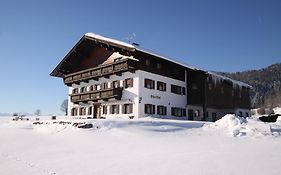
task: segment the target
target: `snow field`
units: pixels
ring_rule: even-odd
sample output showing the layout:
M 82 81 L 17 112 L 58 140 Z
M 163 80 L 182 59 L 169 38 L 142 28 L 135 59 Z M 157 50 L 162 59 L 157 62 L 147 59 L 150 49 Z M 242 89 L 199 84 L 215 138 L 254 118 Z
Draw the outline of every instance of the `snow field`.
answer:
M 71 124 L 60 124 L 59 121 L 44 120 L 42 125 L 33 125 L 33 121 L 11 121 L 11 118 L 0 118 L 0 174 L 7 175 L 19 174 L 28 175 L 54 174 L 60 175 L 118 174 L 134 174 L 139 175 L 148 174 L 175 174 L 179 175 L 194 174 L 212 174 L 216 175 L 223 174 L 274 174 L 281 175 L 280 158 L 281 152 L 280 121 L 268 125 L 255 119 L 246 120 L 232 115 L 228 115 L 214 123 L 190 121 L 165 120 L 157 119 L 125 120 L 60 120 Z M 93 123 L 93 129 L 80 129 L 71 125 L 76 122 Z

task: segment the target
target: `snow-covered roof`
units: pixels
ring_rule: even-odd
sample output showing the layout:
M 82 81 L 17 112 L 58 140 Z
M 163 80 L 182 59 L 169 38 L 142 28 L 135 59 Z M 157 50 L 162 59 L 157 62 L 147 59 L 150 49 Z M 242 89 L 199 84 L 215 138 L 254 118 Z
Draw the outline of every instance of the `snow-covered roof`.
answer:
M 240 86 L 244 86 L 250 88 L 252 88 L 253 87 L 243 82 L 231 79 L 231 78 L 220 75 L 211 71 L 206 70 L 201 68 L 195 67 L 195 66 L 180 62 L 180 61 L 166 57 L 163 56 L 159 54 L 157 54 L 151 51 L 138 47 L 136 47 L 136 50 L 152 55 L 163 59 L 177 64 L 190 69 L 194 70 L 198 70 L 203 71 L 212 76 L 215 76 L 216 78 L 220 78 L 220 79 L 232 81 L 233 83 L 238 85 Z
M 134 51 L 135 49 L 135 47 L 133 45 L 117 40 L 109 38 L 93 33 L 86 33 L 85 36 L 97 40 L 102 43 L 109 44 L 119 47 L 122 46 L 120 47 L 124 47 L 128 49 L 129 50 Z
M 203 70 L 201 69 L 196 67 L 185 63 L 183 63 L 177 60 L 166 57 L 161 55 L 154 52 L 140 47 L 136 47 L 136 50 L 146 53 L 150 55 L 152 55 L 165 60 L 172 62 L 187 68 L 194 70 Z
M 184 63 L 177 60 L 166 57 L 156 53 L 147 49 L 142 48 L 138 46 L 134 46 L 134 45 L 117 40 L 109 38 L 93 33 L 86 33 L 85 36 L 89 37 L 98 41 L 106 44 L 110 44 L 119 47 L 123 47 L 131 51 L 135 51 L 136 50 L 147 54 L 152 55 L 165 60 L 175 63 L 182 66 L 190 69 L 195 70 L 203 71 L 210 75 L 220 79 L 232 81 L 235 84 L 240 86 L 244 86 L 250 88 L 252 88 L 253 87 L 249 85 L 240 81 L 234 80 L 228 77 L 223 76 L 213 72 L 200 68 Z
M 235 84 L 239 85 L 240 86 L 245 86 L 251 88 L 253 88 L 251 86 L 245 83 L 238 81 L 232 79 L 218 74 L 207 70 L 190 65 L 179 61 L 174 59 L 169 58 L 153 52 L 149 50 L 121 41 L 109 38 L 93 33 L 86 33 L 84 36 L 85 38 L 97 41 L 105 44 L 110 45 L 123 49 L 125 49 L 132 52 L 137 51 L 145 53 L 168 61 L 174 63 L 192 70 L 202 71 L 206 73 L 207 74 L 214 76 L 218 78 L 227 80 L 231 81 Z M 55 75 L 54 71 L 57 69 L 55 69 L 51 74 L 51 75 Z
M 223 76 L 219 74 L 209 71 L 207 71 L 208 74 L 212 76 L 216 76 L 214 77 L 225 80 L 228 80 L 232 82 L 237 85 L 242 86 L 248 87 L 249 88 L 253 88 L 253 87 L 243 82 L 231 79 L 231 78 Z

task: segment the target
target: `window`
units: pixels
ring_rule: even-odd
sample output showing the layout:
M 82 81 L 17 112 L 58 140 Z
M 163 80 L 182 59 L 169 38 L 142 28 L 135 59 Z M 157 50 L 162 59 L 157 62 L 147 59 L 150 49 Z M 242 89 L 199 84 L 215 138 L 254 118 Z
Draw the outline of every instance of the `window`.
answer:
M 125 88 L 133 87 L 133 78 L 128 78 L 130 79 L 125 79 L 123 85 L 124 89 Z
M 98 90 L 98 85 L 96 85 L 98 84 L 94 85 L 94 89 L 95 91 Z
M 192 83 L 191 86 L 192 91 L 193 90 L 197 90 L 198 88 L 197 84 L 196 83 Z
M 92 115 L 92 106 L 91 106 L 89 107 L 88 108 L 88 115 Z
M 72 108 L 71 111 L 71 116 L 77 116 L 77 108 Z
M 224 94 L 224 89 L 225 88 L 221 87 L 221 94 Z
M 78 92 L 78 88 L 74 88 L 72 91 L 73 94 L 77 94 Z
M 210 91 L 212 90 L 212 84 L 210 82 L 208 86 Z
M 108 87 L 108 83 L 106 82 L 101 84 L 101 89 L 107 89 Z
M 162 67 L 161 63 L 157 63 L 157 69 L 161 69 Z
M 113 81 L 112 84 L 112 88 L 116 88 L 120 87 L 120 81 Z
M 145 114 L 155 114 L 155 105 L 149 104 L 145 104 Z
M 150 66 L 150 60 L 148 59 L 145 60 L 145 65 L 148 66 Z
M 249 117 L 249 113 L 247 111 L 246 113 L 246 117 Z
M 158 81 L 157 82 L 157 90 L 164 91 L 166 91 L 166 83 Z
M 81 107 L 79 111 L 79 115 L 86 115 L 86 108 L 85 107 Z
M 212 120 L 213 122 L 217 120 L 216 119 L 217 116 L 215 112 L 213 112 L 212 115 Z
M 86 87 L 81 87 L 80 92 L 81 93 L 86 92 Z
M 94 86 L 93 85 L 89 87 L 89 91 L 94 91 Z
M 167 113 L 167 108 L 164 106 L 159 105 L 158 107 L 157 105 L 157 114 L 160 115 L 166 115 Z
M 111 114 L 119 114 L 119 105 L 112 105 L 111 108 Z
M 172 107 L 171 110 L 171 115 L 174 116 L 181 117 L 186 116 L 186 110 L 184 108 L 180 108 Z
M 145 79 L 145 85 L 144 83 L 145 88 L 152 89 L 156 88 L 155 87 L 155 83 L 154 80 L 149 79 Z
M 102 106 L 103 112 L 103 114 L 107 114 L 107 106 Z
M 200 115 L 200 110 L 195 110 L 194 114 L 196 116 L 194 117 L 199 117 Z
M 133 113 L 133 104 L 124 104 L 123 107 L 123 114 L 129 114 Z
M 185 95 L 185 88 L 180 86 L 175 85 L 171 85 L 171 92 L 177 94 L 181 95 Z

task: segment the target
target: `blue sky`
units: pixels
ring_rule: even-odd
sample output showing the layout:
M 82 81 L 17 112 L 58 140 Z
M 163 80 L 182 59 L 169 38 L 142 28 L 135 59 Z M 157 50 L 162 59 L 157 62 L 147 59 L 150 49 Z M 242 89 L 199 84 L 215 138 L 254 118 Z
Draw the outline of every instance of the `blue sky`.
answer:
M 26 1 L 1 0 L 0 5 L 0 78 L 1 82 L 0 89 L 0 113 L 27 112 L 32 113 L 37 109 L 41 109 L 44 114 L 60 114 L 60 103 L 67 97 L 67 88 L 59 78 L 50 77 L 49 74 L 59 62 L 81 37 L 84 33 L 93 32 L 124 41 L 135 32 L 136 36 L 132 41 L 139 43 L 143 47 L 190 64 L 210 70 L 233 72 L 261 68 L 277 62 L 281 62 L 281 1 L 277 0 L 218 0 L 148 1 L 144 0 L 126 1 L 93 1 L 86 1 L 82 0 L 76 1 L 67 0 L 53 1 Z

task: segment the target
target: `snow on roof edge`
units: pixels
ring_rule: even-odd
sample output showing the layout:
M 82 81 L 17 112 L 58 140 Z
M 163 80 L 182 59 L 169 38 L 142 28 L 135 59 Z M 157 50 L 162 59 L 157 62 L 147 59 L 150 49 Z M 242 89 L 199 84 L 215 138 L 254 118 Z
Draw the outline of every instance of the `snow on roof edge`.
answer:
M 135 50 L 135 47 L 133 45 L 126 43 L 122 41 L 117 40 L 109 38 L 93 33 L 87 33 L 84 35 L 95 39 L 96 39 L 100 41 L 107 42 L 117 45 L 125 47 L 130 49 L 131 51 L 132 49 Z
M 195 70 L 200 70 L 205 71 L 202 69 L 197 67 L 184 63 L 181 62 L 177 60 L 166 57 L 156 53 L 140 47 L 136 47 L 136 50 L 152 55 L 163 59 L 177 64 L 190 69 Z
M 222 79 L 231 81 L 236 84 L 242 86 L 243 86 L 250 88 L 254 88 L 252 86 L 240 81 L 235 80 L 225 76 L 215 73 L 211 71 L 207 71 L 208 74 L 215 76 Z

